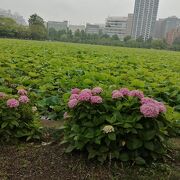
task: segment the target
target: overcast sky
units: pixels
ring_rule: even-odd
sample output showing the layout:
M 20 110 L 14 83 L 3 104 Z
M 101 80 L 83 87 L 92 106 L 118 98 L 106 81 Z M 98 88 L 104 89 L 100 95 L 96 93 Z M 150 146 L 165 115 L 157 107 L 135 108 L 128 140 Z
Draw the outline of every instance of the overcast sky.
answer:
M 52 20 L 58 21 L 67 20 L 72 24 L 85 24 L 86 22 L 95 23 L 104 23 L 106 16 L 127 16 L 128 13 L 132 13 L 134 5 L 135 0 L 0 0 L 0 8 L 9 9 L 13 12 L 17 12 L 23 16 L 27 20 L 31 14 L 36 13 L 42 17 L 45 21 Z M 159 10 L 158 14 L 158 18 L 162 18 L 175 15 L 180 17 L 180 0 L 160 0 Z

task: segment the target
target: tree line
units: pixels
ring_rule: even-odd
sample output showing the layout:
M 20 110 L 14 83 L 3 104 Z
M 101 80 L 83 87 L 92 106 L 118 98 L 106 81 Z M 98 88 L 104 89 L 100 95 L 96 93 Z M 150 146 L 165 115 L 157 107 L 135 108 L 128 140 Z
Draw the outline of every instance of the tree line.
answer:
M 32 14 L 28 20 L 29 26 L 23 26 L 16 23 L 14 19 L 4 17 L 0 17 L 0 37 L 9 38 L 27 39 L 38 40 L 62 41 L 65 42 L 84 43 L 91 44 L 104 45 L 117 46 L 126 47 L 143 48 L 164 49 L 175 50 L 180 51 L 180 37 L 176 39 L 175 40 L 172 46 L 168 45 L 165 40 L 154 40 L 151 38 L 146 41 L 144 41 L 142 37 L 139 37 L 139 38 L 135 40 L 130 37 L 132 36 L 126 36 L 123 41 L 120 41 L 120 40 L 117 35 L 113 35 L 111 38 L 109 35 L 105 34 L 101 31 L 100 30 L 98 34 L 88 34 L 83 30 L 76 30 L 73 34 L 70 29 L 57 31 L 51 27 L 48 31 L 45 26 L 44 21 L 41 17 L 36 14 Z

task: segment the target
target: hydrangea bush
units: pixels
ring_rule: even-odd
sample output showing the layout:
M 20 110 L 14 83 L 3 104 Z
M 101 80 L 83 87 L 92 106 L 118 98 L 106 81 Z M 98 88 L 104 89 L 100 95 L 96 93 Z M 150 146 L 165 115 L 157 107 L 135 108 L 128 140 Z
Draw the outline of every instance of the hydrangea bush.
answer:
M 28 96 L 28 92 L 24 89 L 19 89 L 16 95 L 9 95 L 2 92 L 0 92 L 0 142 L 2 143 L 11 142 L 15 142 L 20 139 L 24 139 L 28 140 L 33 139 L 38 139 L 39 137 L 39 130 L 38 126 L 35 122 L 35 121 L 37 117 L 37 108 L 33 105 Z
M 87 89 L 81 90 L 76 88 L 72 89 L 68 104 L 68 109 L 64 116 L 65 121 L 64 126 L 64 141 L 61 143 L 68 143 L 69 145 L 66 150 L 66 152 L 70 152 L 74 150 L 78 150 L 88 152 L 88 159 L 95 158 L 102 162 L 109 159 L 117 159 L 123 161 L 127 161 L 138 164 L 144 164 L 162 158 L 167 152 L 168 148 L 166 143 L 171 131 L 173 128 L 171 122 L 167 120 L 165 115 L 166 109 L 165 105 L 161 102 L 159 102 L 154 99 L 144 96 L 143 92 L 136 90 L 131 91 L 126 88 L 115 90 L 110 94 L 105 92 L 99 87 L 92 89 Z

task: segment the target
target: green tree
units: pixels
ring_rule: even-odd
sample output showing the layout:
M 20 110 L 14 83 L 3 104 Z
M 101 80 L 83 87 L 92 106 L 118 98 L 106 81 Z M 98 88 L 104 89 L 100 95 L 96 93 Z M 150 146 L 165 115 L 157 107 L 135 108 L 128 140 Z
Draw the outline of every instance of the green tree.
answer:
M 127 35 L 129 36 L 124 37 L 124 42 L 126 42 L 130 40 L 131 38 L 131 36 Z
M 44 24 L 44 20 L 39 16 L 36 14 L 32 14 L 34 15 L 31 15 L 28 21 L 29 22 L 29 26 L 32 40 L 33 39 L 40 40 L 43 40 L 47 38 L 47 31 Z
M 0 37 L 8 37 L 12 38 L 10 37 L 15 37 L 17 36 L 18 28 L 18 24 L 13 19 L 4 17 L 0 17 Z
M 112 40 L 119 40 L 119 38 L 117 34 L 116 34 L 112 36 Z

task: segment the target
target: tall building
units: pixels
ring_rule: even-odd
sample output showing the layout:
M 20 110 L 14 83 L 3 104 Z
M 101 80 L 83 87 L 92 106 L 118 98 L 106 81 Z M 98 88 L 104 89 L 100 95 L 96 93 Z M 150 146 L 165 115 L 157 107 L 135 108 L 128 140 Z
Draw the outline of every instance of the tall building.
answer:
M 121 41 L 122 40 L 123 40 L 126 35 L 127 31 L 127 24 L 128 18 L 126 17 L 121 17 L 111 16 L 113 17 L 108 17 L 106 20 L 105 30 L 105 34 L 106 34 L 112 37 L 113 35 L 117 35 Z
M 163 34 L 164 29 L 163 31 L 164 23 L 165 19 L 160 19 L 156 21 L 153 33 L 153 38 L 158 39 L 163 39 L 163 35 L 164 33 Z
M 126 35 L 127 36 L 131 36 L 133 23 L 133 16 L 135 15 L 131 14 L 128 14 L 127 24 Z
M 47 24 L 47 29 L 49 30 L 51 28 L 55 29 L 57 31 L 63 30 L 67 30 L 68 26 L 68 21 L 59 22 L 53 21 L 48 21 Z
M 170 17 L 166 18 L 164 22 L 163 29 L 162 28 L 163 32 L 163 37 L 166 37 L 167 33 L 173 29 L 174 29 L 180 26 L 180 19 L 175 16 Z
M 136 39 L 139 37 L 143 37 L 144 40 L 146 40 L 152 37 L 153 31 L 157 16 L 158 8 L 159 4 L 159 0 L 136 0 L 135 3 L 134 11 L 133 24 L 132 33 L 132 37 Z
M 167 33 L 174 29 L 178 27 L 180 27 L 180 19 L 175 16 L 171 16 L 173 17 L 169 17 L 164 19 L 160 19 L 157 21 L 156 21 L 154 30 L 154 34 L 153 37 L 157 39 L 165 39 L 167 37 Z

